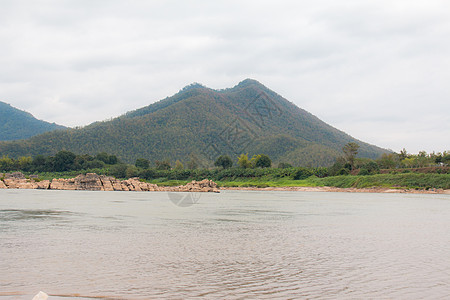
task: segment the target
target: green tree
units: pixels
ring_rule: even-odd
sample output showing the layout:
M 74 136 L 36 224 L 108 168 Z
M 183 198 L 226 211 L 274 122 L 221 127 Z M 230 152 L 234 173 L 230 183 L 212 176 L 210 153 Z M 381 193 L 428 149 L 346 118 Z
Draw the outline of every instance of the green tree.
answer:
M 175 169 L 178 170 L 183 170 L 184 168 L 183 164 L 180 162 L 182 161 L 176 160 L 175 165 Z
M 131 166 L 127 166 L 125 173 L 126 176 L 124 177 L 128 178 L 137 177 L 139 172 L 138 173 L 138 169 L 134 166 L 130 165 Z
M 199 165 L 199 162 L 197 157 L 195 156 L 197 155 L 191 154 L 190 156 L 191 158 L 187 164 L 187 168 L 191 170 L 197 169 Z
M 32 166 L 32 158 L 29 156 L 21 156 L 17 161 L 18 169 L 22 170 L 23 171 L 30 171 L 30 170 Z
M 278 168 L 281 169 L 292 168 L 292 165 L 288 163 L 284 162 L 280 162 L 278 165 Z
M 97 159 L 93 159 L 95 160 L 88 161 L 84 164 L 84 168 L 87 169 L 99 168 L 103 168 L 105 167 L 105 163 L 102 161 Z
M 54 170 L 58 172 L 70 170 L 74 168 L 74 164 L 76 156 L 75 154 L 69 151 L 63 150 L 57 153 L 54 158 L 53 162 Z
M 241 154 L 238 158 L 238 165 L 242 168 L 251 168 L 252 166 L 252 165 L 248 158 L 248 154 Z
M 355 158 L 358 152 L 359 147 L 360 147 L 357 143 L 351 142 L 349 143 L 348 143 L 343 147 L 344 157 L 347 163 L 349 163 L 351 167 L 351 169 L 354 169 L 354 166 Z
M 313 175 L 313 173 L 310 169 L 299 167 L 300 168 L 295 168 L 297 169 L 293 172 L 292 177 L 295 180 L 300 180 L 305 179 Z
M 108 160 L 108 162 L 107 163 L 111 165 L 114 165 L 118 163 L 119 161 L 117 157 L 118 156 L 113 155 L 109 155 Z
M 122 179 L 127 177 L 127 170 L 128 166 L 125 164 L 116 164 L 109 169 L 109 175 L 113 176 L 116 178 L 120 178 Z
M 77 155 L 75 159 L 74 165 L 75 169 L 79 170 L 82 169 L 88 169 L 87 164 L 93 160 L 93 157 L 87 154 L 82 154 L 84 155 Z
M 0 170 L 3 171 L 9 171 L 13 170 L 14 166 L 14 161 L 10 158 L 9 157 L 4 155 L 1 159 L 0 157 Z
M 166 159 L 166 160 L 161 161 L 157 160 L 155 161 L 156 169 L 161 170 L 170 170 L 171 168 L 170 161 Z
M 336 160 L 336 161 L 332 166 L 328 168 L 328 175 L 331 176 L 335 176 L 340 175 L 342 169 L 345 169 L 345 159 L 342 157 L 338 157 Z
M 364 165 L 364 166 L 368 171 L 371 174 L 377 174 L 379 172 L 379 168 L 380 169 L 378 164 L 374 161 L 371 161 Z
M 271 160 L 268 156 L 264 154 L 260 154 L 255 158 L 254 165 L 255 167 L 264 168 L 270 168 L 272 164 Z
M 102 161 L 107 164 L 109 163 L 110 158 L 108 154 L 109 153 L 103 152 L 101 152 L 97 154 L 95 158 L 101 161 Z
M 218 157 L 215 162 L 214 165 L 218 167 L 222 167 L 223 169 L 227 169 L 232 167 L 233 163 L 231 159 L 228 155 L 222 155 Z
M 400 162 L 399 155 L 394 153 L 383 153 L 381 157 L 378 160 L 377 158 L 377 162 L 380 167 L 380 168 L 387 169 L 392 169 L 400 166 Z
M 150 163 L 148 159 L 141 158 L 137 158 L 139 159 L 136 159 L 135 165 L 137 168 L 148 169 L 150 165 Z
M 447 153 L 445 151 L 442 157 L 442 163 L 445 165 L 450 165 L 450 153 Z
M 32 169 L 33 171 L 42 172 L 46 171 L 47 158 L 45 156 L 41 155 L 38 155 L 34 157 L 31 164 L 32 164 Z
M 406 149 L 404 148 L 400 151 L 399 156 L 400 160 L 402 160 L 409 157 L 410 155 L 408 154 Z

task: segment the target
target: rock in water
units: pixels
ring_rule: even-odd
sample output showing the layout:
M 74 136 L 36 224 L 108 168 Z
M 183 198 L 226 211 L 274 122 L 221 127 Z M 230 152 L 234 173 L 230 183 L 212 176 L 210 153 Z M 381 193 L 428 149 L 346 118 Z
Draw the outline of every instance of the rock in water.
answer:
M 45 293 L 41 291 L 39 293 L 34 296 L 32 300 L 46 300 L 48 299 L 48 295 Z

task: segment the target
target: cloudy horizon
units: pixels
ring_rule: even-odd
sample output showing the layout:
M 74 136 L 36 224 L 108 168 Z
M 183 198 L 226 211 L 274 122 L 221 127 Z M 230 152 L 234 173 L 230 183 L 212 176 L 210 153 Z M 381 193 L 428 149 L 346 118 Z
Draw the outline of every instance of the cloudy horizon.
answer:
M 363 141 L 399 152 L 403 147 L 412 153 L 450 150 L 450 37 L 450 3 L 443 1 L 334 1 L 328 0 L 308 1 L 86 1 L 13 1 L 5 0 L 0 11 L 0 40 L 3 46 L 0 50 L 0 100 L 31 113 L 39 119 L 73 127 L 111 118 L 171 96 L 190 83 L 197 82 L 214 89 L 230 88 L 248 77 L 254 79 L 329 124 Z

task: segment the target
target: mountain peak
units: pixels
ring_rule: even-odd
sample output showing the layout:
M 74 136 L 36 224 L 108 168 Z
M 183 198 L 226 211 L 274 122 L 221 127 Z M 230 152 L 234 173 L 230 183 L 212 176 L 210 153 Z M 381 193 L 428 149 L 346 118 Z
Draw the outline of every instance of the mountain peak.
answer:
M 239 84 L 235 87 L 246 87 L 252 85 L 265 86 L 256 80 L 249 78 L 248 78 L 238 83 Z
M 202 84 L 197 82 L 194 82 L 190 84 L 181 89 L 180 92 L 187 91 L 192 89 L 201 88 L 208 88 Z
M 0 142 L 0 153 L 14 157 L 26 155 L 51 155 L 60 150 L 64 149 L 77 153 L 95 154 L 103 151 L 114 154 L 131 163 L 140 158 L 155 160 L 171 159 L 187 162 L 195 157 L 200 163 L 209 166 L 221 155 L 236 157 L 243 153 L 269 155 L 274 162 L 287 162 L 293 165 L 310 166 L 318 166 L 331 165 L 340 154 L 342 147 L 349 142 L 357 142 L 360 146 L 360 156 L 373 158 L 378 157 L 384 150 L 357 140 L 325 123 L 316 117 L 283 98 L 254 79 L 245 79 L 234 87 L 222 90 L 214 90 L 197 83 L 189 84 L 180 92 L 150 105 L 128 113 L 111 121 L 92 124 L 84 128 L 71 130 L 69 135 L 66 131 L 57 131 L 16 143 Z

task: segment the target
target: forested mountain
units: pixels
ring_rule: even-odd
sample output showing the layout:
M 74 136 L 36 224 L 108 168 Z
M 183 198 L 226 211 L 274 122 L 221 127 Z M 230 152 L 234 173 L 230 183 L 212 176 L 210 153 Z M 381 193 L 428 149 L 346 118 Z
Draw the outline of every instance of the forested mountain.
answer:
M 46 132 L 58 129 L 64 129 L 66 127 L 36 119 L 34 116 L 29 113 L 13 107 L 9 104 L 0 101 L 0 141 L 5 141 L 25 139 Z
M 124 161 L 133 162 L 138 158 L 145 158 L 151 161 L 168 159 L 172 161 L 177 159 L 184 162 L 194 159 L 209 166 L 220 154 L 227 154 L 235 158 L 241 153 L 269 155 L 274 162 L 286 162 L 299 166 L 323 166 L 332 164 L 337 156 L 341 155 L 341 148 L 350 141 L 360 144 L 359 154 L 364 157 L 375 158 L 388 151 L 355 139 L 345 133 L 334 128 L 270 90 L 255 80 L 247 79 L 232 88 L 221 90 L 213 90 L 198 84 L 187 86 L 175 95 L 140 109 L 132 111 L 110 121 L 97 122 L 80 129 L 71 129 L 45 133 L 25 141 L 0 142 L 0 154 L 7 154 L 13 157 L 42 154 L 51 155 L 63 149 L 78 153 L 95 154 L 102 151 L 116 155 Z

